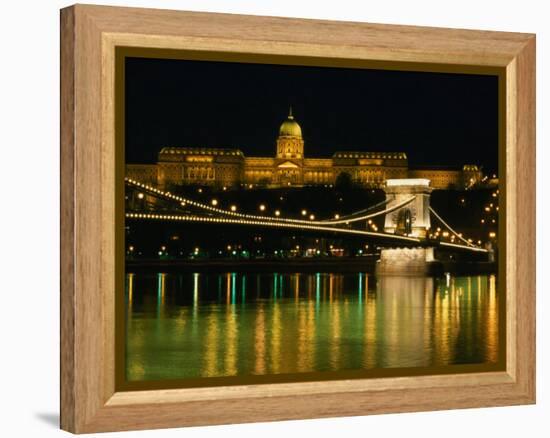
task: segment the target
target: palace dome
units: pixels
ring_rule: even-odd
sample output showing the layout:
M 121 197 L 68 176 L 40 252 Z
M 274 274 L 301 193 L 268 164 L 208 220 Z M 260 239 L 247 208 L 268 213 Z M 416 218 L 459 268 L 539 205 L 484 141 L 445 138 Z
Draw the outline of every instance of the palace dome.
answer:
M 279 131 L 279 136 L 286 136 L 302 138 L 302 133 L 300 125 L 295 121 L 292 112 L 292 108 L 290 108 L 289 113 L 286 120 L 281 124 Z

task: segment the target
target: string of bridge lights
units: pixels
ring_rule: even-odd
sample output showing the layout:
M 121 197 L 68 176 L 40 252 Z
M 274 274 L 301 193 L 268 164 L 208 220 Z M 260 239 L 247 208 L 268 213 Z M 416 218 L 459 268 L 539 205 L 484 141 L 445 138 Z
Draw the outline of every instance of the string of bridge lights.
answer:
M 448 230 L 461 240 L 466 243 L 467 246 L 480 249 L 479 248 L 479 247 L 473 244 L 468 240 L 464 238 L 461 234 L 457 232 L 436 213 L 434 209 L 433 209 L 430 205 L 429 210 L 442 224 L 448 228 Z
M 141 219 L 150 219 L 184 221 L 191 221 L 238 224 L 299 229 L 308 229 L 320 231 L 328 231 L 367 236 L 378 236 L 407 241 L 420 242 L 420 239 L 413 237 L 359 230 L 338 228 L 332 226 L 371 219 L 384 214 L 388 214 L 405 206 L 412 202 L 417 196 L 413 196 L 390 208 L 379 212 L 354 217 L 358 212 L 339 218 L 328 220 L 305 220 L 267 216 L 262 216 L 247 214 L 215 207 L 163 191 L 151 186 L 129 178 L 124 178 L 127 184 L 141 189 L 172 201 L 177 201 L 181 206 L 190 205 L 205 210 L 228 216 L 232 216 L 238 219 L 208 217 L 192 215 L 177 215 L 142 213 L 126 213 L 126 218 Z M 430 211 L 456 236 L 467 244 L 467 248 L 475 251 L 486 252 L 486 250 L 474 245 L 453 229 L 429 206 Z M 451 247 L 463 248 L 465 246 L 447 242 L 440 242 L 440 245 Z M 370 208 L 372 209 L 390 201 L 386 200 Z M 364 212 L 370 210 L 365 208 Z
M 181 206 L 190 205 L 202 209 L 224 215 L 249 219 L 254 220 L 282 222 L 294 223 L 308 225 L 308 224 L 321 225 L 338 225 L 367 220 L 381 215 L 390 213 L 411 203 L 417 196 L 413 196 L 394 206 L 388 209 L 378 212 L 350 218 L 356 213 L 342 218 L 338 217 L 334 219 L 322 220 L 307 220 L 267 216 L 261 216 L 236 212 L 236 211 L 222 209 L 202 203 L 167 192 L 158 189 L 130 178 L 125 178 L 127 184 L 155 194 L 170 200 L 179 202 Z
M 464 245 L 461 245 L 453 243 L 440 241 L 438 245 L 448 247 L 458 248 L 465 249 Z M 471 251 L 487 253 L 489 251 L 481 247 L 470 245 L 466 248 Z
M 338 219 L 342 221 L 348 221 L 353 218 L 361 214 L 367 213 L 377 209 L 385 205 L 391 201 L 391 199 L 386 199 L 376 204 L 369 207 L 343 216 L 335 217 L 335 219 Z
M 192 222 L 222 223 L 227 224 L 236 224 L 262 226 L 280 228 L 285 228 L 306 230 L 325 231 L 366 236 L 386 237 L 397 240 L 421 243 L 420 239 L 412 237 L 396 235 L 385 233 L 381 233 L 359 230 L 315 225 L 310 223 L 302 224 L 262 221 L 246 219 L 218 218 L 192 215 L 159 214 L 153 213 L 126 213 L 126 217 L 132 219 L 141 219 L 164 220 Z

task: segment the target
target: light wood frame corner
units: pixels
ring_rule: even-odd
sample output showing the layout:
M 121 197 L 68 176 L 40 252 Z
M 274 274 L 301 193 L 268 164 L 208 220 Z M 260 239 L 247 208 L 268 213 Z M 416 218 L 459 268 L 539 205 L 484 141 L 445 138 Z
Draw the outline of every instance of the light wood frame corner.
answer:
M 535 35 L 527 34 L 279 18 L 80 5 L 61 10 L 61 428 L 76 433 L 337 416 L 535 403 Z M 506 72 L 506 185 L 505 189 L 506 217 L 506 371 L 498 372 L 371 379 L 123 392 L 115 392 L 114 365 L 115 276 L 114 271 L 115 234 L 114 219 L 115 154 L 114 147 L 114 53 L 117 46 L 150 47 L 270 55 L 300 56 L 448 65 L 493 66 Z

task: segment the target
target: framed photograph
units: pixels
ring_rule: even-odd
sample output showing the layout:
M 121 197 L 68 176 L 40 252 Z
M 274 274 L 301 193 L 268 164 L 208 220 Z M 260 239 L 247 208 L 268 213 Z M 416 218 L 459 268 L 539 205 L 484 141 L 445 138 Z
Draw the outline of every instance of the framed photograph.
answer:
M 535 35 L 527 34 L 78 5 L 61 10 L 61 428 L 77 433 L 535 403 Z

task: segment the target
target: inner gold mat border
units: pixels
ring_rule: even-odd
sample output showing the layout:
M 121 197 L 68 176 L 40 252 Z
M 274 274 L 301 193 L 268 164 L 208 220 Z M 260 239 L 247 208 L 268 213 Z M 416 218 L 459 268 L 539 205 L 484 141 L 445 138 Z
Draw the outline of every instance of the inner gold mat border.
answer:
M 506 371 L 507 338 L 506 327 L 506 236 L 504 235 L 506 214 L 506 67 L 406 62 L 261 54 L 116 46 L 115 51 L 115 335 L 115 391 L 123 391 L 186 388 L 323 381 L 391 377 L 399 377 Z M 125 150 L 125 59 L 130 57 L 143 58 L 281 65 L 418 72 L 490 75 L 498 77 L 498 168 L 499 184 L 498 269 L 499 319 L 498 326 L 499 344 L 498 361 L 493 364 L 463 364 L 421 367 L 364 369 L 278 374 L 152 380 L 144 381 L 126 381 L 126 375 L 125 278 L 125 206 L 124 202 Z

